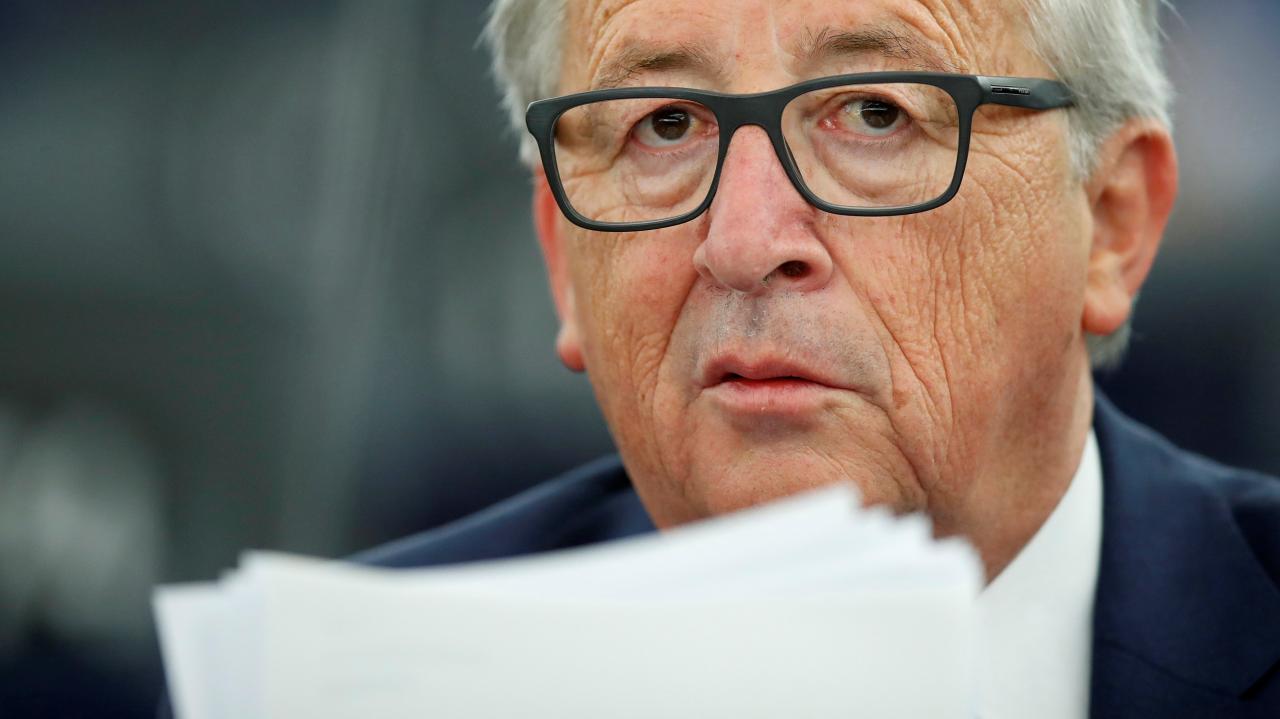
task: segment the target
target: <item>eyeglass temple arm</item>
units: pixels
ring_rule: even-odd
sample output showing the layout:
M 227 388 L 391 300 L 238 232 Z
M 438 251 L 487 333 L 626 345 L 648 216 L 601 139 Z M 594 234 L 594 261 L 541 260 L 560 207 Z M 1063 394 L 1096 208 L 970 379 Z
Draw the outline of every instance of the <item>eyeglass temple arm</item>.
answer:
M 1055 80 L 1027 78 L 978 76 L 978 80 L 983 89 L 982 104 L 996 104 L 1038 110 L 1044 110 L 1067 107 L 1075 105 L 1075 96 L 1065 84 Z

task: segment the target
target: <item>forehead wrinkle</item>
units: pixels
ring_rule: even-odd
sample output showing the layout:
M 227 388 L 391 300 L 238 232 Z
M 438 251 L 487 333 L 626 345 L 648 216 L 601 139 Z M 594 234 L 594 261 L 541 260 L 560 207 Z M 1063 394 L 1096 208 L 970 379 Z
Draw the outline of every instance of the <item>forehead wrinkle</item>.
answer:
M 705 42 L 665 42 L 630 31 L 633 24 L 621 19 L 635 14 L 629 12 L 640 0 L 590 0 L 580 3 L 571 3 L 570 34 L 582 38 L 578 47 L 585 51 L 587 62 L 576 75 L 579 81 L 570 83 L 570 90 L 602 89 L 626 84 L 632 77 L 647 71 L 667 71 L 692 70 L 716 79 L 726 75 L 724 62 L 718 61 L 718 55 Z M 574 24 L 585 29 L 580 32 L 571 30 Z M 566 76 L 562 70 L 562 82 Z M 653 26 L 650 21 L 645 27 Z
M 1024 58 L 1020 57 L 1019 50 L 1026 50 L 1026 30 L 1019 21 L 1024 7 L 1022 0 L 918 0 L 903 7 L 902 20 L 943 45 L 964 71 L 984 74 L 1015 75 Z M 1019 47 L 1012 53 L 1008 52 L 1014 47 Z
M 1011 11 L 1022 7 L 1021 0 L 909 0 L 892 4 L 890 20 L 879 22 L 880 48 L 864 50 L 900 61 L 918 50 L 928 50 L 921 69 L 938 69 L 949 72 L 979 72 L 985 74 L 1020 74 L 1014 70 L 1028 65 L 1022 53 L 998 52 L 995 47 L 1008 45 L 1008 37 L 1025 34 Z M 564 91 L 584 90 L 600 66 L 615 54 L 613 46 L 623 47 L 631 34 L 629 24 L 620 17 L 630 17 L 643 0 L 570 0 L 571 15 L 583 32 L 570 28 L 569 35 L 578 37 L 576 45 L 585 51 L 587 62 L 574 67 L 571 62 L 562 77 Z M 785 41 L 774 34 L 774 46 L 799 66 L 802 54 L 797 47 L 784 47 Z M 694 63 L 655 58 L 654 69 L 674 69 L 677 64 L 690 68 Z M 712 50 L 699 60 L 718 59 L 723 54 L 700 39 L 698 50 Z M 824 27 L 818 24 L 808 34 L 820 40 L 832 40 L 832 35 L 822 38 Z M 616 73 L 609 80 L 627 83 L 629 73 Z M 767 7 L 772 20 L 782 9 L 771 2 Z M 941 67 L 930 67 L 930 60 L 939 60 Z M 855 38 L 863 44 L 876 38 Z M 1043 64 L 1031 57 L 1033 68 Z M 903 38 L 905 42 L 895 47 L 896 38 Z M 725 64 L 734 59 L 733 55 L 725 55 Z M 698 53 L 680 52 L 685 55 L 696 57 Z M 707 67 L 711 71 L 726 69 Z
M 638 0 L 588 0 L 584 2 L 569 2 L 569 11 L 566 18 L 566 35 L 572 39 L 566 46 L 566 56 L 569 46 L 576 46 L 586 58 L 585 67 L 577 63 L 565 62 L 561 69 L 562 90 L 575 91 L 582 90 L 588 79 L 594 77 L 599 66 L 609 55 L 608 49 L 618 39 L 619 29 L 609 26 L 618 12 Z M 568 81 L 570 74 L 574 76 L 574 80 Z
M 630 5 L 634 4 L 638 0 L 596 0 L 592 2 L 588 1 L 582 9 L 585 13 L 587 24 L 587 37 L 594 37 L 600 34 L 606 25 L 620 12 Z

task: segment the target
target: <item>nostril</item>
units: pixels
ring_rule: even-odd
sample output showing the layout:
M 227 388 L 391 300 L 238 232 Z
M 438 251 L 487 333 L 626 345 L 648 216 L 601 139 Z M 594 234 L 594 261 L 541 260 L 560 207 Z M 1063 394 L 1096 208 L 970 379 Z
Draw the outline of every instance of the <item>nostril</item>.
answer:
M 779 266 L 778 270 L 784 275 L 791 278 L 796 278 L 804 276 L 808 271 L 808 265 L 801 261 L 788 261 Z

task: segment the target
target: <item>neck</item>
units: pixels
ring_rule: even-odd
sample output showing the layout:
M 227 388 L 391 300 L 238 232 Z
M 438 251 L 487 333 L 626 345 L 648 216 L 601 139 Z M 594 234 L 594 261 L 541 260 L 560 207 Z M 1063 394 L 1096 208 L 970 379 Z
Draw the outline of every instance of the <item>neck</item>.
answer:
M 934 514 L 938 535 L 962 534 L 971 541 L 983 560 L 988 584 L 1003 571 L 1034 536 L 1056 508 L 1077 472 L 1092 421 L 1093 409 L 1093 389 L 1091 376 L 1086 365 L 1076 374 L 1076 378 L 1062 383 L 1060 392 L 1047 394 L 1041 402 L 1020 412 L 1010 413 L 989 450 L 989 460 L 978 478 L 956 507 L 942 516 Z

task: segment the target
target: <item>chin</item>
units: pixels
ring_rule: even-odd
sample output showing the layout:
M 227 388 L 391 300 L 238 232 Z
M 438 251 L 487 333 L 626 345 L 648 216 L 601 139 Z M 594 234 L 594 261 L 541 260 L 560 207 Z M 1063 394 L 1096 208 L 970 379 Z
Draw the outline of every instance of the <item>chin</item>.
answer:
M 872 478 L 856 467 L 846 467 L 810 449 L 782 450 L 775 448 L 762 448 L 731 458 L 705 458 L 692 464 L 693 472 L 684 479 L 687 495 L 697 507 L 699 516 L 715 516 L 736 511 L 839 482 L 853 482 L 864 495 L 872 494 Z

